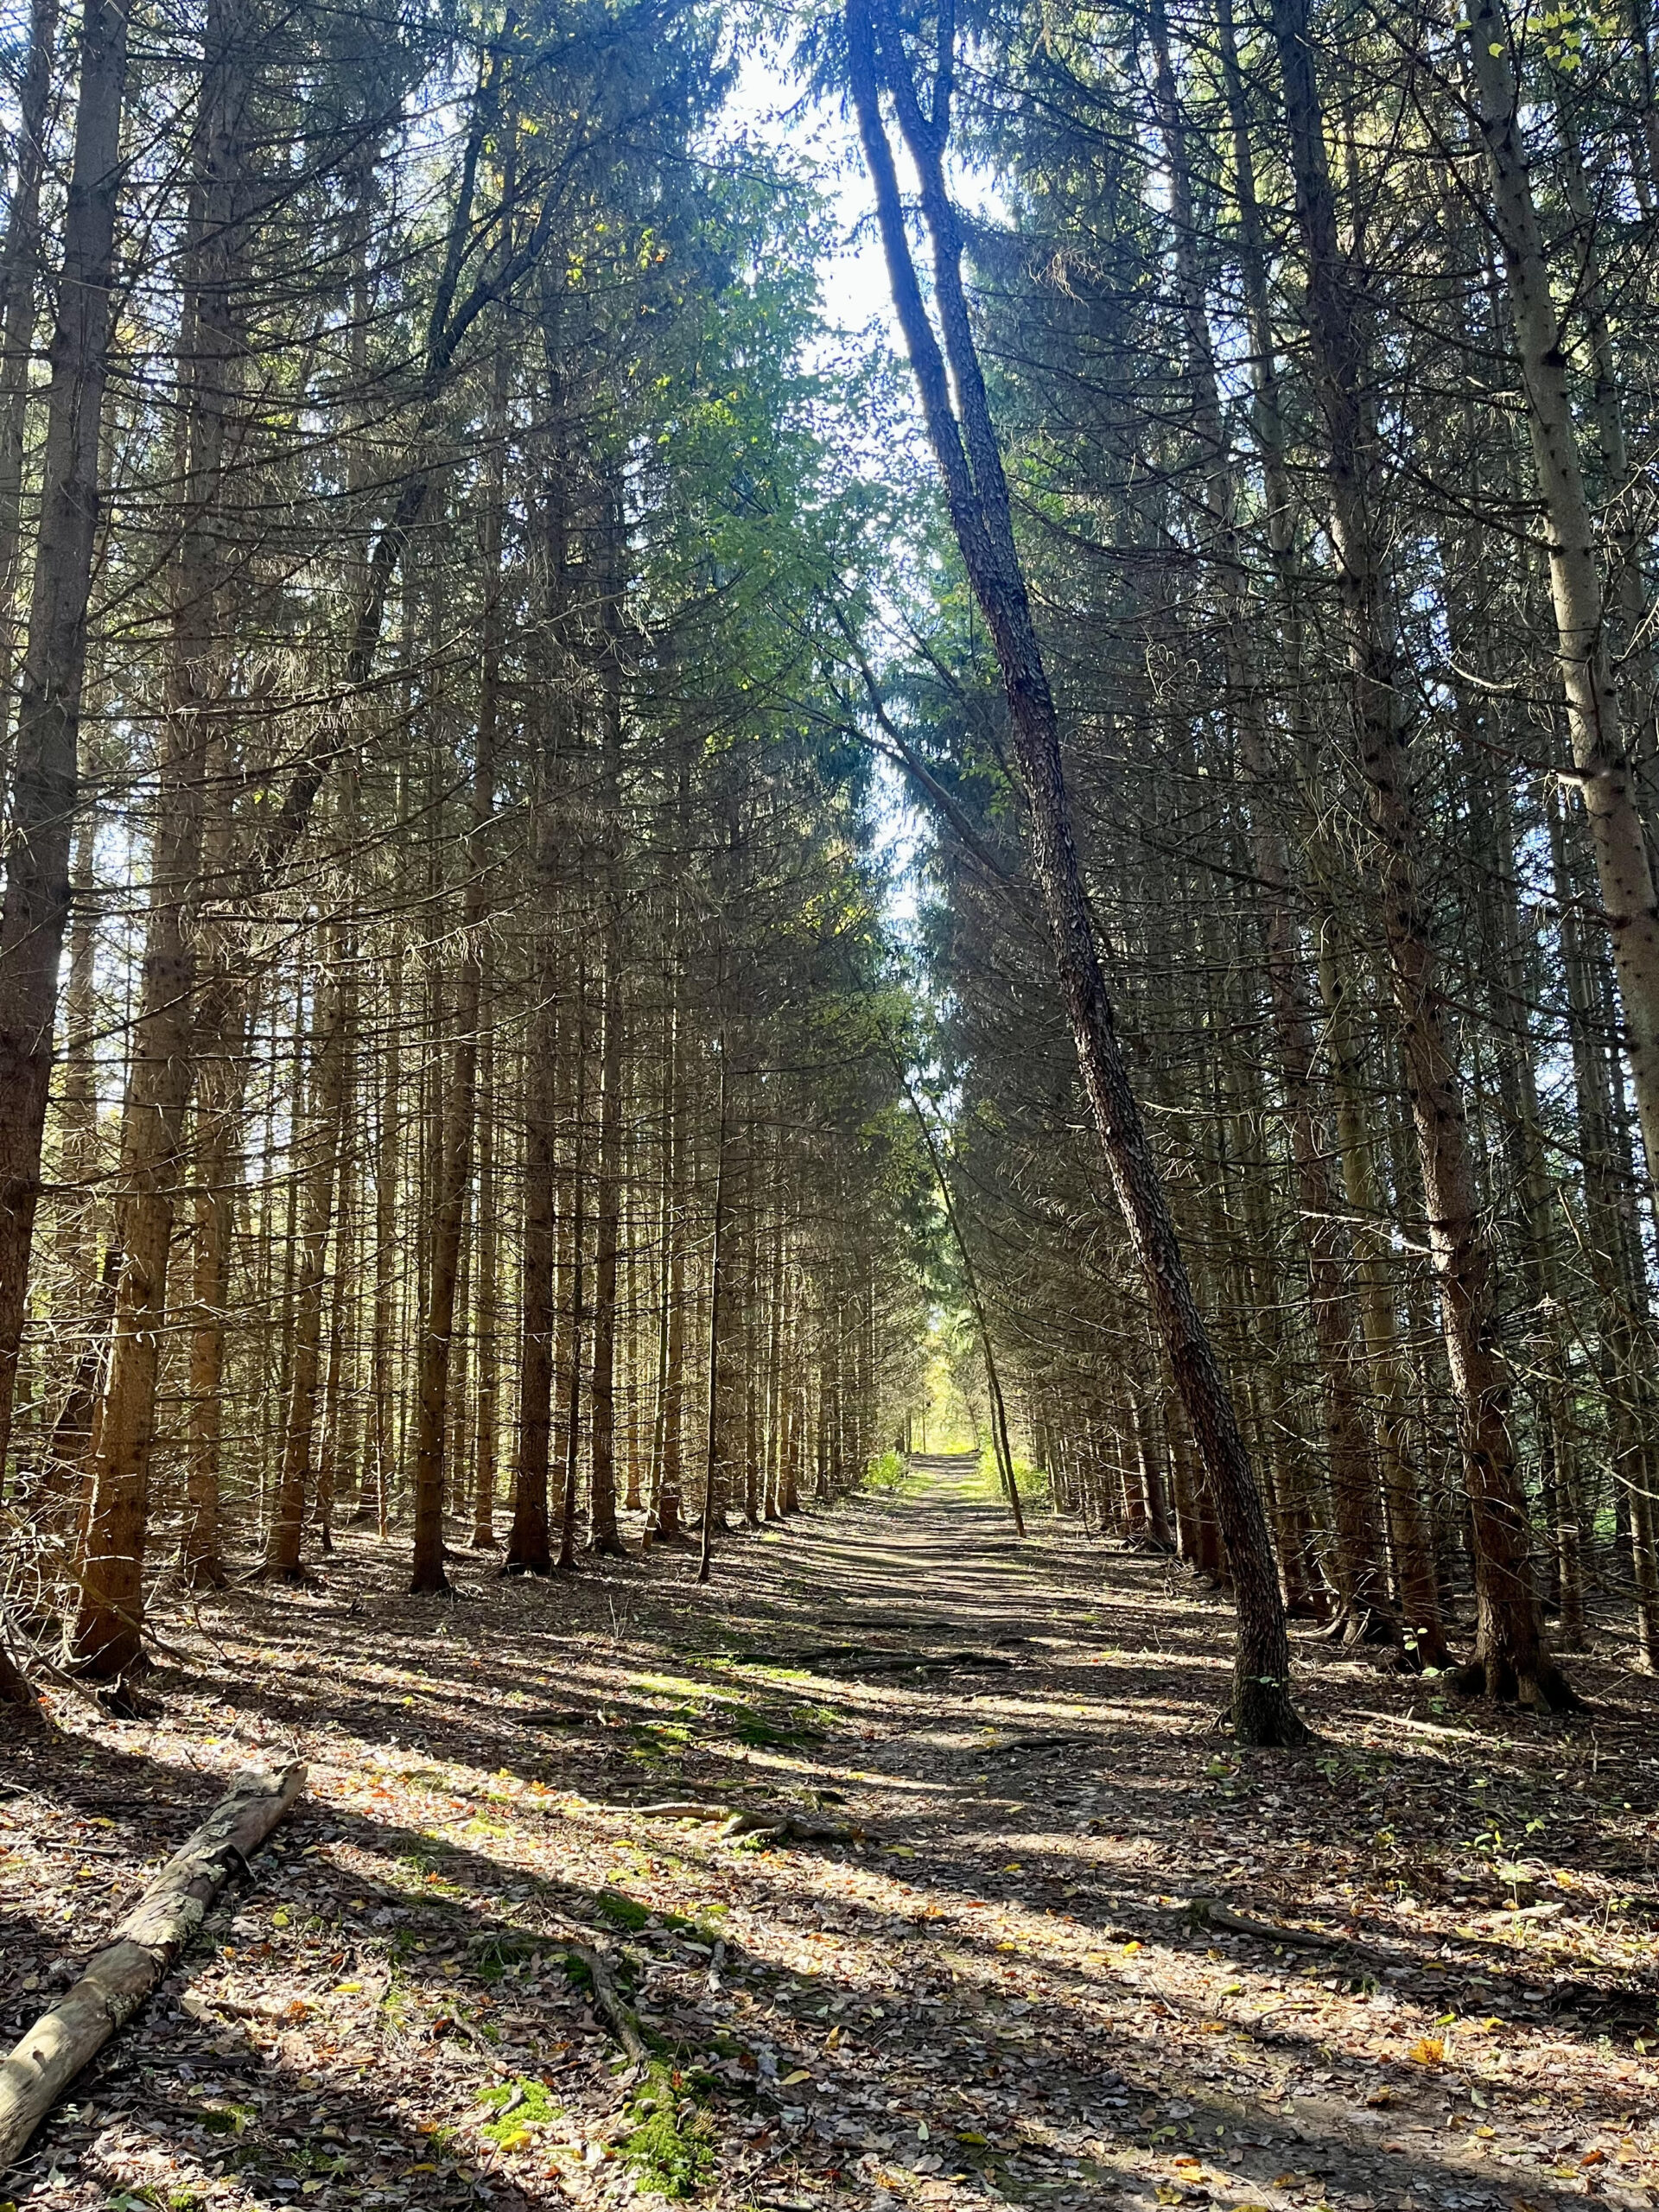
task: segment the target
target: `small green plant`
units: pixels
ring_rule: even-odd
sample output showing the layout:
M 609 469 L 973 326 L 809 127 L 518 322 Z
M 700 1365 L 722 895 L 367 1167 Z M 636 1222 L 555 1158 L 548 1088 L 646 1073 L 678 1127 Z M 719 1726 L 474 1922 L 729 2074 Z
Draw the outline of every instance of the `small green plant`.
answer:
M 512 2081 L 492 2086 L 480 2093 L 478 2101 L 492 2109 L 496 2116 L 481 2126 L 480 2133 L 502 2150 L 514 2150 L 529 2141 L 531 2129 L 550 2125 L 563 2116 L 563 2108 L 551 2096 L 544 2082 L 531 2077 L 516 2076 Z
M 711 2130 L 707 2116 L 698 2108 L 693 2083 L 664 2060 L 653 2060 L 628 2107 L 629 2126 L 618 2143 L 620 2155 L 642 2189 L 676 2201 L 693 2196 L 712 2178 L 715 2169 Z
M 1041 1503 L 1047 1498 L 1047 1472 L 1016 1455 L 1013 1461 L 1014 1484 L 1022 1503 Z M 976 1489 L 987 1501 L 1001 1501 L 1007 1496 L 994 1447 L 988 1441 L 981 1446 Z
M 238 2135 L 257 2118 L 256 2108 L 249 2105 L 227 2103 L 206 2108 L 200 2114 L 200 2124 L 211 2133 Z
M 649 1764 L 660 1764 L 681 1757 L 692 1743 L 692 1728 L 684 1723 L 664 1721 L 635 1723 L 630 1732 L 634 1741 L 629 1757 Z
M 490 1984 L 500 1980 L 508 1967 L 538 1957 L 543 1947 L 537 1938 L 524 1934 L 509 1934 L 480 1938 L 472 1947 L 479 1978 Z
M 800 1726 L 798 1714 L 787 1724 L 781 1724 L 747 1708 L 738 1708 L 733 1717 L 734 1733 L 741 1743 L 753 1748 L 788 1747 L 811 1740 L 817 1732 L 810 1726 Z
M 902 1488 L 908 1472 L 907 1461 L 897 1449 L 890 1448 L 872 1458 L 868 1465 L 866 1479 L 874 1488 L 896 1493 Z

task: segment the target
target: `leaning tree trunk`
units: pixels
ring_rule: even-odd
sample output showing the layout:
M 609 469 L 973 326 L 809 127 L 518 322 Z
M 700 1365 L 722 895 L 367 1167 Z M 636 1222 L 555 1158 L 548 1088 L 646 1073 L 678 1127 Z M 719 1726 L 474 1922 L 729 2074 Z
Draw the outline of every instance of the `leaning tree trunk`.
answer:
M 1659 1176 L 1659 907 L 1626 742 L 1607 635 L 1607 613 L 1597 554 L 1598 526 L 1586 494 L 1568 386 L 1568 358 L 1554 301 L 1518 113 L 1519 92 L 1510 29 L 1500 0 L 1476 0 L 1468 28 L 1478 111 L 1491 181 L 1493 215 L 1502 251 L 1523 400 L 1544 516 L 1560 670 L 1577 783 L 1589 823 L 1601 901 L 1610 929 L 1649 1182 Z
M 1290 1703 L 1287 1634 L 1273 1550 L 1259 1491 L 1228 1391 L 1196 1300 L 1116 1033 L 1074 844 L 1058 721 L 1013 536 L 1007 486 L 962 284 L 960 231 L 943 172 L 954 52 L 944 52 L 934 77 L 932 116 L 923 116 L 894 10 L 882 0 L 880 38 L 872 0 L 846 0 L 850 76 L 895 302 L 963 562 L 996 649 L 1031 821 L 1034 864 L 1087 1096 L 1177 1386 L 1198 1444 L 1233 1566 L 1239 1630 L 1231 1706 L 1240 1740 L 1264 1744 L 1300 1742 L 1307 1732 Z M 891 147 L 880 112 L 879 69 L 897 104 L 901 130 L 919 175 L 944 338 L 943 353 L 918 283 Z
M 1268 994 L 1284 1095 L 1285 1118 L 1299 1188 L 1298 1223 L 1308 1272 L 1310 1318 L 1319 1363 L 1335 1525 L 1337 1574 L 1343 1631 L 1349 1639 L 1375 1633 L 1383 1598 L 1382 1548 L 1376 1519 L 1377 1469 L 1363 1418 L 1357 1356 L 1358 1336 L 1346 1244 L 1330 1184 L 1328 1150 L 1315 1085 L 1316 1048 L 1311 1002 L 1293 905 L 1289 843 L 1274 817 L 1279 783 L 1262 688 L 1251 680 L 1247 645 L 1252 620 L 1231 453 L 1227 442 L 1201 270 L 1185 118 L 1176 85 L 1163 0 L 1154 0 L 1151 18 L 1159 124 L 1169 165 L 1178 280 L 1185 327 L 1195 433 L 1205 459 L 1207 524 L 1218 568 L 1229 693 L 1238 703 L 1241 749 L 1250 793 L 1250 835 L 1263 914 Z

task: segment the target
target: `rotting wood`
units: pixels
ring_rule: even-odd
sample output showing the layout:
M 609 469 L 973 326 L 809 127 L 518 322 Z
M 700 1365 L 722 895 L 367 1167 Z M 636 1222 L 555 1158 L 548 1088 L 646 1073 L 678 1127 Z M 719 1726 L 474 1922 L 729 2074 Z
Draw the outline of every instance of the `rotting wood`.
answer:
M 149 1883 L 138 1904 L 63 1997 L 26 2032 L 0 2066 L 0 2173 L 19 2157 L 41 2120 L 86 2065 L 137 2012 L 200 1927 L 236 1864 L 245 1862 L 298 1797 L 305 1780 L 306 1768 L 296 1763 L 276 1774 L 251 1769 L 238 1776 L 220 1803 Z

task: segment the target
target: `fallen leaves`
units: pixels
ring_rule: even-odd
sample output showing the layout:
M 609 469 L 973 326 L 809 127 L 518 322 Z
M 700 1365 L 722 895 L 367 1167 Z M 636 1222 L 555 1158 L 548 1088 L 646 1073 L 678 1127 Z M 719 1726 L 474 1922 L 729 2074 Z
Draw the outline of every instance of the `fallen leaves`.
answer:
M 427 2212 L 470 2201 L 465 2158 L 487 2164 L 500 2212 L 580 2194 L 598 2210 L 626 2186 L 612 2042 L 543 1927 L 573 1916 L 627 1954 L 626 1978 L 655 2038 L 689 2054 L 677 2097 L 707 2116 L 717 2164 L 707 2209 L 807 2204 L 835 2178 L 845 2203 L 893 2197 L 963 2212 L 952 2160 L 1033 2203 L 1108 2173 L 1127 2196 L 1266 2212 L 1264 2190 L 1332 2206 L 1398 2202 L 1407 2158 L 1534 2158 L 1538 2174 L 1567 2164 L 1557 2103 L 1567 2083 L 1586 2098 L 1585 2132 L 1636 2102 L 1628 2059 L 1542 2001 L 1557 1985 L 1520 1964 L 1528 1930 L 1440 1823 L 1446 1807 L 1474 1834 L 1443 1754 L 1344 1720 L 1347 1662 L 1297 1645 L 1325 1747 L 1306 1763 L 1254 1760 L 1191 1734 L 1230 1633 L 1224 1613 L 1161 1564 L 1036 1535 L 1021 1555 L 1021 1624 L 1103 1577 L 1154 1697 L 1084 1707 L 1096 1728 L 1089 1753 L 1045 1766 L 1041 1729 L 1090 1696 L 1095 1653 L 1033 1654 L 1018 1677 L 968 1697 L 963 1683 L 813 1684 L 828 1713 L 814 1744 L 736 1743 L 718 1710 L 731 1678 L 697 1654 L 707 1617 L 669 1560 L 575 1579 L 543 1613 L 538 1595 L 480 1574 L 443 1627 L 384 1589 L 385 1554 L 351 1537 L 329 1573 L 362 1594 L 361 1631 L 337 1605 L 241 1592 L 212 1612 L 226 1670 L 207 1657 L 123 1775 L 121 1850 L 136 1859 L 168 1840 L 156 1790 L 228 1738 L 225 1707 L 238 1679 L 278 1681 L 282 1650 L 327 1651 L 317 1704 L 285 1707 L 320 1775 L 309 1839 L 200 1953 L 168 2037 L 130 2028 L 128 2134 L 54 2121 L 50 2145 L 80 2155 L 30 2212 L 93 2212 L 117 2187 L 163 2203 L 231 2147 L 250 2196 L 334 2196 L 284 2141 L 342 2158 L 341 2194 Z M 810 1625 L 830 1586 L 901 1635 L 906 1605 L 879 1563 L 891 1529 L 880 1510 L 857 1504 L 722 1558 L 720 1634 L 779 1641 L 778 1606 Z M 677 1762 L 669 1802 L 836 1809 L 908 1838 L 895 1847 L 819 1840 L 761 1856 L 710 1847 L 705 1830 L 647 1826 L 664 1778 L 634 1770 L 639 1727 Z M 1585 1922 L 1610 1960 L 1648 1962 L 1643 1882 L 1620 1876 L 1630 1912 L 1611 1915 L 1596 1853 L 1582 1847 Z M 1485 1773 L 1517 1792 L 1573 1755 L 1570 1729 L 1541 1745 L 1468 1727 Z M 258 2101 L 216 2124 L 175 2064 L 205 2069 L 217 2044 L 252 2062 Z M 970 1725 L 998 1730 L 1014 1797 L 988 1802 L 960 1763 Z M 62 1847 L 0 1861 L 0 1882 L 68 1899 Z M 1495 2125 L 1442 2134 L 1451 2015 L 1479 2011 L 1456 2026 L 1456 2084 Z M 1336 1931 L 1313 1968 L 1278 1930 L 1305 1918 Z M 520 2083 L 567 2108 L 569 2144 L 550 2141 Z M 1580 2136 L 1567 2167 L 1580 2189 L 1615 2169 Z M 980 1554 L 949 1535 L 951 1587 L 973 1580 Z M 1172 1890 L 1226 1902 L 1198 1932 Z M 532 1730 L 554 1690 L 582 1726 Z M 869 1769 L 837 1764 L 837 1735 L 865 1737 Z M 1506 1975 L 1525 1973 L 1541 2003 L 1522 2012 Z M 1637 1794 L 1605 1752 L 1602 1789 Z M 1583 1832 L 1603 1816 L 1573 1774 Z M 920 1568 L 897 1579 L 920 1605 L 930 1586 Z M 793 1727 L 794 1706 L 762 1713 L 773 1734 Z M 854 1541 L 870 1548 L 871 1580 L 849 1562 Z M 1455 1932 L 1490 1919 L 1476 1953 Z M 1572 1887 L 1541 1858 L 1533 1881 Z M 1367 2107 L 1401 2132 L 1384 2145 Z M 46 1943 L 22 1961 L 45 1975 Z

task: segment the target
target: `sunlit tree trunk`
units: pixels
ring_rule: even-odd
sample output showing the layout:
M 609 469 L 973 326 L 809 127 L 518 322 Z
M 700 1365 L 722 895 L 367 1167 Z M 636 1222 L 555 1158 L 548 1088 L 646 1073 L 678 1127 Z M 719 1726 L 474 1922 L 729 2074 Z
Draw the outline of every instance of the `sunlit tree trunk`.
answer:
M 850 79 L 897 308 L 964 564 L 995 644 L 1031 820 L 1034 862 L 1086 1092 L 1177 1385 L 1198 1441 L 1233 1566 L 1240 1624 L 1232 1717 L 1243 1742 L 1296 1742 L 1306 1732 L 1290 1704 L 1288 1649 L 1282 1605 L 1262 1503 L 1208 1332 L 1198 1307 L 1119 1044 L 1083 887 L 1060 755 L 1058 724 L 1013 537 L 1007 488 L 962 284 L 960 229 L 944 180 L 956 25 L 950 16 L 932 86 L 933 112 L 924 117 L 894 13 L 883 5 L 880 35 L 870 0 L 847 0 Z M 880 99 L 883 80 L 897 102 L 901 130 L 920 178 L 949 369 L 920 290 Z
M 12 774 L 3 905 L 0 906 L 0 1470 L 5 1464 L 22 1328 L 52 1054 L 60 953 L 70 905 L 69 855 L 78 801 L 77 760 L 92 556 L 99 502 L 99 434 L 111 324 L 111 276 L 116 203 L 121 178 L 119 137 L 126 76 L 128 16 L 125 0 L 88 0 L 82 23 L 74 149 L 65 213 L 57 321 L 51 346 L 39 524 Z

